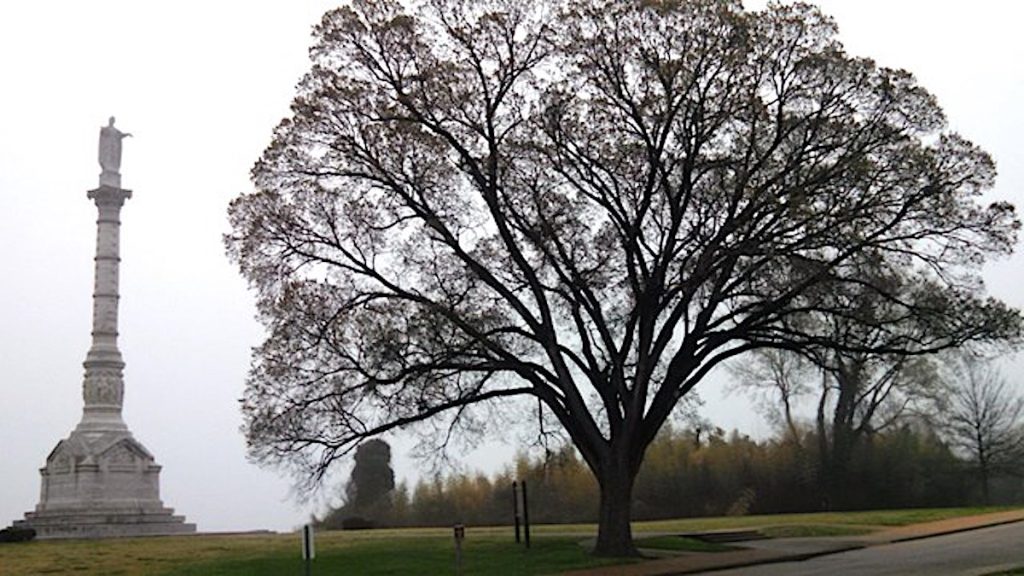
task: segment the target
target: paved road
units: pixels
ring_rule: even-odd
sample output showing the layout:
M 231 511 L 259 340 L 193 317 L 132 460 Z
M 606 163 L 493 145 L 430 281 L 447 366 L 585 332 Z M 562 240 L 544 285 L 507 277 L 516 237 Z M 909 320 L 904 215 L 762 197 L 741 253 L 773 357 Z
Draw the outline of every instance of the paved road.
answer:
M 710 573 L 719 576 L 808 576 L 812 575 L 845 576 L 923 575 L 930 576 L 955 575 L 979 575 L 1006 568 L 1024 565 L 1024 522 L 914 541 L 874 547 L 810 559 L 802 562 L 772 564 Z

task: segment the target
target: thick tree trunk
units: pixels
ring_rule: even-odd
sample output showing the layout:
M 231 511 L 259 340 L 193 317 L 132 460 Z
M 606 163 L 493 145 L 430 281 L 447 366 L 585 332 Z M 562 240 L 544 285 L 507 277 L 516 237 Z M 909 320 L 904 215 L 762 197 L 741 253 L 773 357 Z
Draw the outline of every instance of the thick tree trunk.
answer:
M 854 506 L 855 498 L 850 492 L 850 465 L 855 444 L 859 441 L 859 434 L 855 427 L 856 407 L 856 398 L 861 389 L 858 368 L 840 369 L 835 376 L 839 385 L 839 393 L 833 413 L 830 429 L 827 435 L 824 417 L 825 394 L 819 403 L 818 422 L 819 441 L 826 440 L 821 456 L 823 489 L 827 510 L 847 510 Z
M 611 463 L 603 468 L 598 478 L 600 489 L 600 504 L 598 533 L 594 555 L 619 557 L 639 555 L 633 542 L 631 528 L 631 504 L 632 492 L 635 476 L 626 463 Z
M 976 433 L 975 437 L 977 445 L 976 451 L 978 463 L 978 469 L 982 493 L 982 504 L 986 506 L 990 505 L 989 482 L 989 454 L 987 449 L 987 445 L 980 429 L 976 426 Z
M 834 427 L 830 457 L 827 464 L 828 468 L 827 477 L 829 481 L 827 487 L 828 500 L 832 510 L 848 510 L 856 507 L 856 500 L 855 495 L 851 493 L 850 468 L 855 443 L 857 439 L 854 432 L 844 427 Z
M 982 503 L 985 507 L 990 505 L 989 471 L 987 463 L 983 463 L 980 467 L 980 480 L 982 492 Z
M 829 511 L 833 508 L 829 499 L 831 494 L 831 461 L 832 455 L 826 422 L 825 409 L 828 396 L 828 388 L 824 387 L 819 400 L 816 421 L 817 429 L 818 459 L 817 482 L 818 495 L 820 499 L 820 506 L 823 511 Z

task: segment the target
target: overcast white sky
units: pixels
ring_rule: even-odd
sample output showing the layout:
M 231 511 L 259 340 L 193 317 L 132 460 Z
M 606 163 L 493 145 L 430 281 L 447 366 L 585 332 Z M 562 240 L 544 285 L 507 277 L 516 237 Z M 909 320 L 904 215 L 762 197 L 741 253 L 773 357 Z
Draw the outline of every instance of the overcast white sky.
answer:
M 162 465 L 162 499 L 204 530 L 288 529 L 301 523 L 310 510 L 290 499 L 288 479 L 246 463 L 238 406 L 251 349 L 262 337 L 247 288 L 222 253 L 226 203 L 250 187 L 247 174 L 291 100 L 294 85 L 307 66 L 310 26 L 334 3 L 326 0 L 141 2 L 129 0 L 0 2 L 0 265 L 0 527 L 19 517 L 38 503 L 39 470 L 50 450 L 76 426 L 81 412 L 81 366 L 89 341 L 96 208 L 84 195 L 97 184 L 96 133 L 111 113 L 134 138 L 125 141 L 122 184 L 136 193 L 123 209 L 120 344 L 127 364 L 124 416 L 132 431 Z M 1006 0 L 821 0 L 820 4 L 838 19 L 848 51 L 910 70 L 939 97 L 953 127 L 994 155 L 1001 173 L 992 197 L 1024 205 L 1024 171 L 1019 142 L 1024 129 L 1024 3 Z M 699 390 L 708 403 L 703 413 L 719 426 L 753 432 L 764 429 L 744 399 L 726 400 L 718 381 Z M 988 268 L 989 291 L 1019 307 L 1024 305 L 1022 255 Z M 469 465 L 492 469 L 515 449 L 501 444 L 467 457 Z M 398 476 L 411 478 L 415 465 L 396 449 Z

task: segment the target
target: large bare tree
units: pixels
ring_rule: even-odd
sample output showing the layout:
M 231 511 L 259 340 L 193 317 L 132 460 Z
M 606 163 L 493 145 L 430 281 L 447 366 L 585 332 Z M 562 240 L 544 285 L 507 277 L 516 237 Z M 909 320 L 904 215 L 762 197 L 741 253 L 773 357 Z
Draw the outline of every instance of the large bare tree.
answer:
M 229 253 L 256 291 L 268 338 L 257 350 L 242 406 L 251 454 L 264 462 L 297 466 L 314 479 L 361 440 L 425 420 L 459 421 L 477 404 L 499 405 L 514 397 L 537 398 L 562 426 L 598 480 L 601 495 L 597 554 L 633 554 L 629 521 L 631 488 L 647 447 L 675 407 L 716 365 L 746 351 L 768 346 L 798 348 L 828 337 L 802 318 L 840 313 L 819 292 L 853 285 L 886 292 L 857 273 L 856 259 L 870 251 L 880 269 L 899 269 L 918 289 L 894 299 L 887 311 L 926 324 L 960 327 L 859 345 L 867 352 L 913 353 L 965 338 L 1001 337 L 1020 328 L 1017 313 L 981 295 L 977 269 L 989 256 L 1010 253 L 1019 224 L 1010 204 L 979 205 L 977 196 L 993 184 L 994 164 L 981 149 L 945 129 L 942 110 L 908 72 L 886 69 L 843 52 L 832 21 L 803 3 L 750 12 L 729 0 L 625 2 L 427 1 L 411 7 L 399 2 L 354 0 L 351 6 L 330 11 L 316 29 L 311 71 L 300 82 L 292 109 L 253 171 L 254 193 L 241 195 L 230 207 Z

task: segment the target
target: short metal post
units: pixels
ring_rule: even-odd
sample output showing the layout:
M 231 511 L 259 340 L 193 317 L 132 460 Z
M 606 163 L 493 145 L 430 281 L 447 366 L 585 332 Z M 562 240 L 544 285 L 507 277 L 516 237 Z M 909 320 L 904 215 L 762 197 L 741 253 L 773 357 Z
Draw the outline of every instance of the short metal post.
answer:
M 312 572 L 311 565 L 312 565 L 312 561 L 315 557 L 314 530 L 312 525 L 307 524 L 303 526 L 302 535 L 302 554 L 304 561 L 305 576 L 311 576 Z
M 512 486 L 514 520 L 515 536 L 515 541 L 517 544 L 521 542 L 520 531 L 520 520 L 518 500 L 518 486 L 516 481 L 513 481 Z
M 527 483 L 524 479 L 521 483 L 522 495 L 523 514 L 524 534 L 525 544 L 527 548 L 530 548 L 530 529 L 529 512 L 527 492 Z

